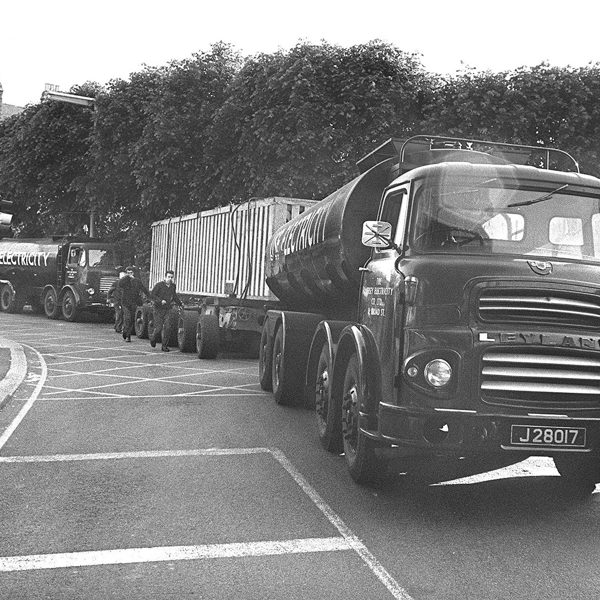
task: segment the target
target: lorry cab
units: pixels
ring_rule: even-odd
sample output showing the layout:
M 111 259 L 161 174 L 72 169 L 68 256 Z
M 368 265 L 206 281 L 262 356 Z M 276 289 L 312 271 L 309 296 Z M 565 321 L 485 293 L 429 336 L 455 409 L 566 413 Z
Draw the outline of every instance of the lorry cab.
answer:
M 359 320 L 372 336 L 381 379 L 377 418 L 371 420 L 370 436 L 422 453 L 464 456 L 488 452 L 554 456 L 558 470 L 572 479 L 578 476 L 600 481 L 599 447 L 600 434 L 600 179 L 576 173 L 545 170 L 526 165 L 466 163 L 459 160 L 426 165 L 407 171 L 391 183 L 383 194 L 378 221 L 366 223 L 363 240 L 374 249 L 362 272 Z M 372 235 L 385 230 L 386 236 Z
M 111 286 L 118 278 L 116 268 L 132 262 L 132 253 L 129 249 L 100 241 L 85 241 L 72 241 L 64 248 L 63 252 L 66 257 L 64 269 L 64 280 L 62 289 L 58 294 L 58 301 L 62 306 L 63 317 L 68 320 L 75 320 L 78 310 L 109 310 L 107 302 L 107 293 Z

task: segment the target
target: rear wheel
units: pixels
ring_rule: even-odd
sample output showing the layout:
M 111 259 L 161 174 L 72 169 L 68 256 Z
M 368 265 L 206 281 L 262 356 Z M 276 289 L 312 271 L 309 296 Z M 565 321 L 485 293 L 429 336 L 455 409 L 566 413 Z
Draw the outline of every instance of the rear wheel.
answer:
M 267 322 L 265 321 L 262 329 L 259 348 L 259 359 L 258 363 L 259 371 L 259 380 L 261 389 L 268 391 L 272 391 L 273 387 L 272 382 L 272 346 L 270 337 L 268 331 Z
M 78 315 L 78 311 L 77 302 L 74 293 L 70 290 L 66 290 L 63 296 L 62 303 L 62 312 L 63 318 L 67 321 L 73 322 L 77 320 Z
M 196 347 L 198 358 L 203 359 L 213 359 L 217 357 L 219 350 L 219 325 L 217 316 L 210 314 L 200 315 L 197 325 L 196 334 Z
M 191 352 L 195 351 L 198 316 L 197 312 L 184 311 L 178 320 L 178 329 L 177 340 L 180 351 L 185 352 Z
M 600 457 L 585 455 L 566 454 L 564 455 L 557 455 L 553 457 L 556 468 L 564 481 L 564 487 L 567 492 L 576 495 L 585 495 L 590 494 L 594 491 L 596 483 L 600 482 Z
M 298 405 L 303 399 L 303 374 L 298 367 L 298 362 L 294 360 L 294 350 L 290 343 L 286 349 L 284 339 L 284 326 L 282 323 L 277 329 L 273 344 L 272 355 L 272 363 L 271 367 L 273 391 L 275 402 L 282 405 Z
M 351 477 L 358 483 L 362 484 L 374 482 L 380 474 L 382 465 L 375 452 L 377 445 L 375 441 L 369 438 L 359 429 L 359 412 L 365 403 L 365 391 L 363 387 L 359 362 L 356 353 L 353 352 L 346 361 L 343 383 L 341 390 L 341 424 L 344 453 Z
M 319 438 L 322 445 L 329 452 L 339 453 L 342 449 L 341 424 L 341 407 L 339 401 L 336 405 L 332 391 L 332 368 L 328 344 L 324 342 L 319 355 L 316 369 L 314 373 L 313 386 L 312 390 L 314 395 L 315 413 Z
M 51 319 L 58 319 L 60 315 L 60 306 L 59 306 L 56 292 L 53 288 L 49 288 L 44 295 L 44 302 L 43 300 L 44 311 L 47 317 Z
M 6 284 L 3 284 L 0 289 L 0 308 L 3 312 L 14 313 L 20 312 L 24 306 L 24 302 L 19 297 L 19 296 L 11 286 Z
M 135 319 L 135 333 L 138 338 L 143 339 L 147 339 L 149 334 L 148 325 L 148 311 L 147 307 L 141 306 L 136 308 Z

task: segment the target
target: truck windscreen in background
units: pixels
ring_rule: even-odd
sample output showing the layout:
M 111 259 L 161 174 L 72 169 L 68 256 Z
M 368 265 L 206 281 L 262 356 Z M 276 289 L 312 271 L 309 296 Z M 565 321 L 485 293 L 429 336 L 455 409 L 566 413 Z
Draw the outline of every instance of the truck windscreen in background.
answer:
M 472 179 L 443 177 L 433 182 L 427 181 L 416 182 L 414 200 L 411 245 L 414 249 L 425 252 L 488 254 L 516 254 L 600 262 L 600 191 L 568 183 L 545 184 L 537 188 L 533 183 L 498 178 Z

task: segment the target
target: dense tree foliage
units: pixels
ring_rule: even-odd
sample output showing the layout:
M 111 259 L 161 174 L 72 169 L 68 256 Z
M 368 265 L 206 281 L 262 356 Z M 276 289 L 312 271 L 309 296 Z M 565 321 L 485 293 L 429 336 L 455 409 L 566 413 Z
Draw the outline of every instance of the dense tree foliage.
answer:
M 600 176 L 598 161 L 600 132 L 600 65 L 578 68 L 558 68 L 545 64 L 501 73 L 465 71 L 444 79 L 425 72 L 418 57 L 390 45 L 376 41 L 347 48 L 326 44 L 300 44 L 290 50 L 241 58 L 231 46 L 217 43 L 209 51 L 159 67 L 146 67 L 126 80 L 112 80 L 105 86 L 86 82 L 70 91 L 97 99 L 95 110 L 46 100 L 26 108 L 23 113 L 0 122 L 0 195 L 15 202 L 18 236 L 86 231 L 91 208 L 97 211 L 97 235 L 134 242 L 142 260 L 147 262 L 151 221 L 255 197 L 278 195 L 320 199 L 356 175 L 355 161 L 391 136 L 402 137 L 417 133 L 432 133 L 563 148 L 580 160 L 582 171 Z

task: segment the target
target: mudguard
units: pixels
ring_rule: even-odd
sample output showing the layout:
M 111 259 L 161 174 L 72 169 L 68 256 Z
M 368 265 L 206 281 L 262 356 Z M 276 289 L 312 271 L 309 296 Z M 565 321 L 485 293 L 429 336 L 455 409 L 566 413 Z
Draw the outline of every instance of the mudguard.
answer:
M 360 407 L 361 421 L 361 429 L 372 435 L 378 429 L 378 406 L 382 396 L 381 391 L 381 364 L 375 340 L 370 330 L 363 325 L 357 324 L 352 324 L 345 327 L 340 335 L 334 362 L 333 375 L 334 386 L 341 390 L 345 371 L 345 362 L 352 353 L 356 352 L 360 368 L 360 383 L 364 390 L 364 404 Z

